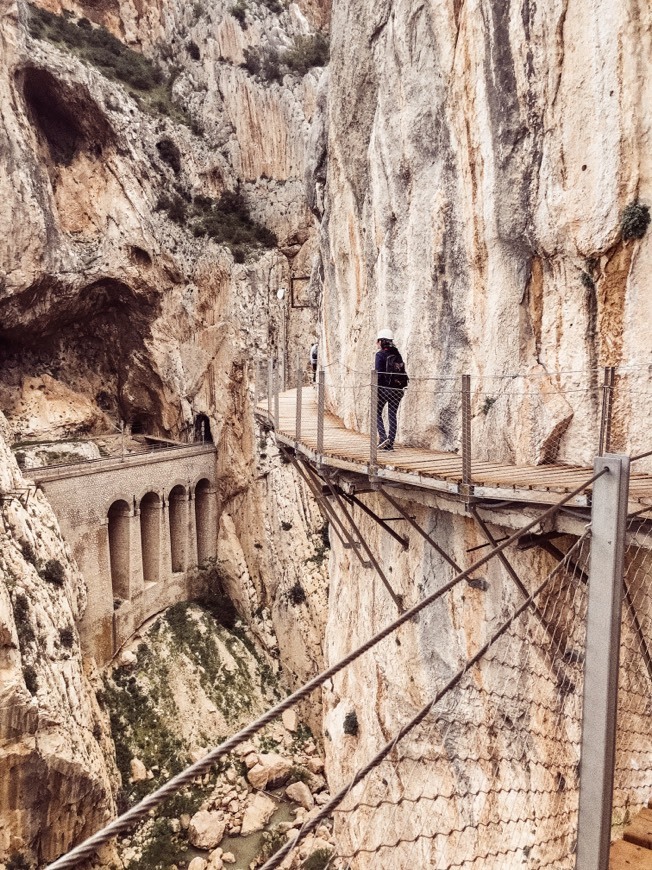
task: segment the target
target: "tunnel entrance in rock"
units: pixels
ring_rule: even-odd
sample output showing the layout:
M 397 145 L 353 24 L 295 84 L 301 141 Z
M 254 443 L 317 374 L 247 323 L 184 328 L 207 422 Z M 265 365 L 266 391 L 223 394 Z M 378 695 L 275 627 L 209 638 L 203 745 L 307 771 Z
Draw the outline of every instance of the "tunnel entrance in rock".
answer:
M 101 156 L 105 147 L 113 141 L 113 133 L 106 119 L 85 88 L 78 84 L 69 85 L 58 80 L 47 70 L 30 66 L 22 71 L 22 91 L 29 115 L 54 164 L 68 166 L 82 149 L 95 157 Z
M 208 416 L 204 414 L 198 414 L 195 419 L 194 428 L 194 439 L 199 442 L 212 444 L 213 440 L 210 427 L 210 422 Z

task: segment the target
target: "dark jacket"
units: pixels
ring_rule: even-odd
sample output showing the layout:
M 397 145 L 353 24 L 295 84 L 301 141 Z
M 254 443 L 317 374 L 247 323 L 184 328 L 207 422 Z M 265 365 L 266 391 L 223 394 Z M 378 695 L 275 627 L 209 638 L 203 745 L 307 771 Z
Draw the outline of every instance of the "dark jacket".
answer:
M 400 353 L 396 347 L 393 345 L 388 348 L 377 351 L 375 358 L 375 370 L 379 373 L 378 378 L 378 385 L 381 387 L 386 387 L 390 386 L 390 375 L 386 374 L 387 357 L 392 356 L 398 356 L 402 362 L 402 358 Z

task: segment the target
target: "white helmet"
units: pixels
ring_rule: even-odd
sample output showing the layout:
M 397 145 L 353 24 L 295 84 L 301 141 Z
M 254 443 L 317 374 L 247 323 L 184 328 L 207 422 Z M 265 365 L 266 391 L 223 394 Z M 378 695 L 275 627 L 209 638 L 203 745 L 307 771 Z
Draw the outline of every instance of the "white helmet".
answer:
M 393 332 L 388 328 L 383 328 L 378 331 L 377 338 L 378 340 L 382 339 L 386 339 L 392 341 L 393 341 Z

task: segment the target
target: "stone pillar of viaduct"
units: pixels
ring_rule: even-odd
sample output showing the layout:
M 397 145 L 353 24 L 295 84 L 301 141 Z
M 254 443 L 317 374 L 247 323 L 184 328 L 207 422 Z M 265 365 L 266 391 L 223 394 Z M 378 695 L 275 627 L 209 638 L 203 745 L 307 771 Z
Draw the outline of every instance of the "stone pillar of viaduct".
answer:
M 67 467 L 36 469 L 31 472 L 36 483 L 43 489 L 57 516 L 63 534 L 70 545 L 88 587 L 88 606 L 79 627 L 83 646 L 101 664 L 107 662 L 144 621 L 172 604 L 185 599 L 188 591 L 187 572 L 216 555 L 218 509 L 215 482 L 215 448 L 211 445 L 194 445 L 119 459 L 100 460 Z

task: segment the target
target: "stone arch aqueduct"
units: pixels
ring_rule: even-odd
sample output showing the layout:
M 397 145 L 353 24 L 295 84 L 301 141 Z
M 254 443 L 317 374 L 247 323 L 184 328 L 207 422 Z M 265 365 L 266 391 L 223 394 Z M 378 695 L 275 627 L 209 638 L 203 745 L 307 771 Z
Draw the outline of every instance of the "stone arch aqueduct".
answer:
M 188 570 L 215 556 L 217 534 L 216 451 L 212 443 L 156 450 L 151 453 L 92 461 L 68 466 L 30 469 L 29 475 L 44 492 L 55 512 L 63 535 L 69 545 L 88 586 L 88 604 L 79 628 L 83 646 L 101 664 L 106 663 L 145 620 L 169 606 L 188 597 Z

